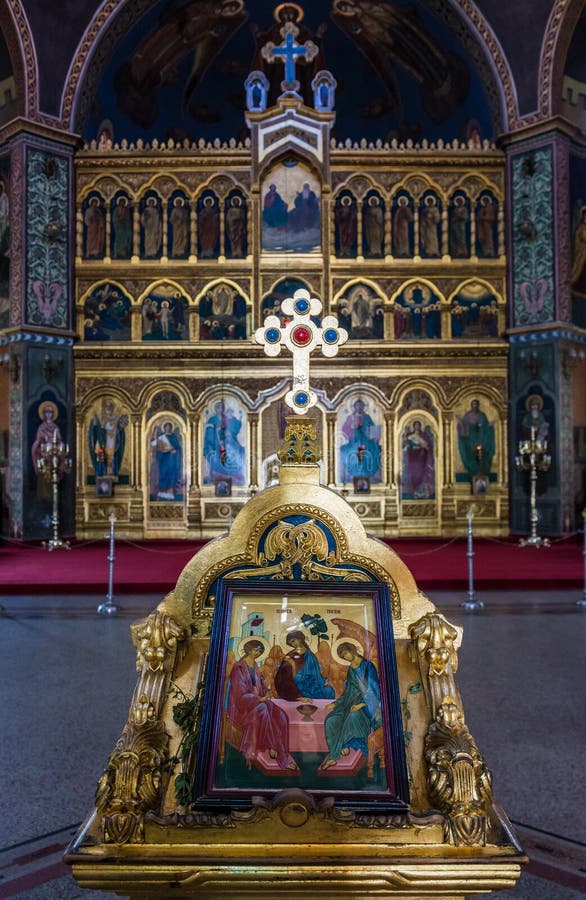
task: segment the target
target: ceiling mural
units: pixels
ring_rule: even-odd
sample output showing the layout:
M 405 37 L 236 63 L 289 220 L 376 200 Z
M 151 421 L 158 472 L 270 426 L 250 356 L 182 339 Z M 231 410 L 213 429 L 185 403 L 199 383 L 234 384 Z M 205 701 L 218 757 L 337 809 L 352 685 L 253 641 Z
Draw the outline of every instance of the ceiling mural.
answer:
M 103 120 L 111 121 L 115 140 L 189 139 L 246 138 L 244 80 L 253 69 L 263 70 L 271 83 L 270 100 L 278 96 L 284 75 L 282 62 L 268 63 L 260 52 L 267 42 L 281 43 L 280 29 L 286 21 L 294 21 L 299 29 L 298 41 L 312 40 L 318 48 L 314 59 L 296 63 L 296 76 L 301 84 L 301 92 L 309 99 L 310 82 L 317 71 L 327 68 L 336 77 L 336 124 L 332 135 L 337 139 L 430 140 L 477 137 L 493 139 L 493 131 L 487 99 L 478 75 L 448 27 L 422 5 L 397 0 L 316 0 L 303 4 L 276 4 L 267 0 L 160 0 L 118 41 L 99 82 L 90 115 L 85 122 L 85 139 L 97 138 Z

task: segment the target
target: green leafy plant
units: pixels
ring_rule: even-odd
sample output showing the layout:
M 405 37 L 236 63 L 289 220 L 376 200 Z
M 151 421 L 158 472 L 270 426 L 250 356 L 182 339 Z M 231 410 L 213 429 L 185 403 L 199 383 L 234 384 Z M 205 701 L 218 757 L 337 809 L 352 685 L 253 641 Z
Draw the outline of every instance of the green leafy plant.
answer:
M 192 754 L 197 745 L 198 735 L 196 731 L 197 709 L 197 698 L 193 696 L 188 696 L 183 690 L 173 683 L 170 689 L 170 695 L 179 701 L 172 707 L 173 721 L 181 728 L 182 737 L 176 753 L 169 761 L 170 772 L 177 766 L 181 768 L 175 777 L 174 784 L 177 800 L 180 805 L 185 807 L 189 804 L 192 792 L 193 778 L 189 770 L 189 763 Z
M 405 696 L 401 701 L 402 712 L 404 721 L 404 736 L 405 746 L 408 747 L 412 739 L 412 733 L 408 728 L 408 722 L 412 716 L 409 707 L 409 695 L 417 695 L 422 689 L 421 682 L 418 681 L 408 686 Z

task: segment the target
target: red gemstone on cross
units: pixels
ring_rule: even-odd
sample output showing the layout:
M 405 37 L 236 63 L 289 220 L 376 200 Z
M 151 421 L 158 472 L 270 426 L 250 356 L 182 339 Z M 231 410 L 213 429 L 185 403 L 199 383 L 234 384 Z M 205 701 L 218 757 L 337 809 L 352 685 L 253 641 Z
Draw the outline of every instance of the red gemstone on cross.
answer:
M 294 328 L 291 334 L 292 341 L 298 346 L 302 347 L 311 342 L 313 335 L 311 330 L 307 326 L 299 325 Z

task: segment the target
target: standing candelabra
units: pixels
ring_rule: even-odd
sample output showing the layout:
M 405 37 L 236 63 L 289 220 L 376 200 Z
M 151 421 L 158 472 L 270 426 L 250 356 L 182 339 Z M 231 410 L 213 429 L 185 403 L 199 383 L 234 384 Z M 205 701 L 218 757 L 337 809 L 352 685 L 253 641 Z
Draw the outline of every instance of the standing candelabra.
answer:
M 58 432 L 55 430 L 51 441 L 40 444 L 37 466 L 38 470 L 51 485 L 52 491 L 52 512 L 51 521 L 54 534 L 50 540 L 43 542 L 43 547 L 50 551 L 57 549 L 70 549 L 70 543 L 59 538 L 59 484 L 63 476 L 71 470 L 71 460 L 69 456 L 69 445 L 58 439 Z
M 528 471 L 530 478 L 530 517 L 531 533 L 529 537 L 520 541 L 520 546 L 549 547 L 549 539 L 538 536 L 537 531 L 537 526 L 539 518 L 536 505 L 536 487 L 538 471 L 546 472 L 549 468 L 551 463 L 551 457 L 548 453 L 547 439 L 538 437 L 536 428 L 531 426 L 531 438 L 519 441 L 518 454 L 515 459 L 516 468 L 520 471 Z

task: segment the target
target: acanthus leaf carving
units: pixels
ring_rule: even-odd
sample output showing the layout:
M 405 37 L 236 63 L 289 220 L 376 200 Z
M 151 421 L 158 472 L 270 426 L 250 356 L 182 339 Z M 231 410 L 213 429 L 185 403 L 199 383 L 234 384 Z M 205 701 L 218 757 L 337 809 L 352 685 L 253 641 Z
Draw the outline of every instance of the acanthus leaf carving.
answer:
M 428 768 L 427 785 L 430 800 L 446 815 L 449 828 L 446 838 L 456 845 L 473 846 L 486 844 L 490 802 L 492 798 L 492 777 L 477 746 L 464 721 L 463 713 L 454 699 L 445 695 L 434 720 L 429 727 L 425 741 L 424 753 Z

